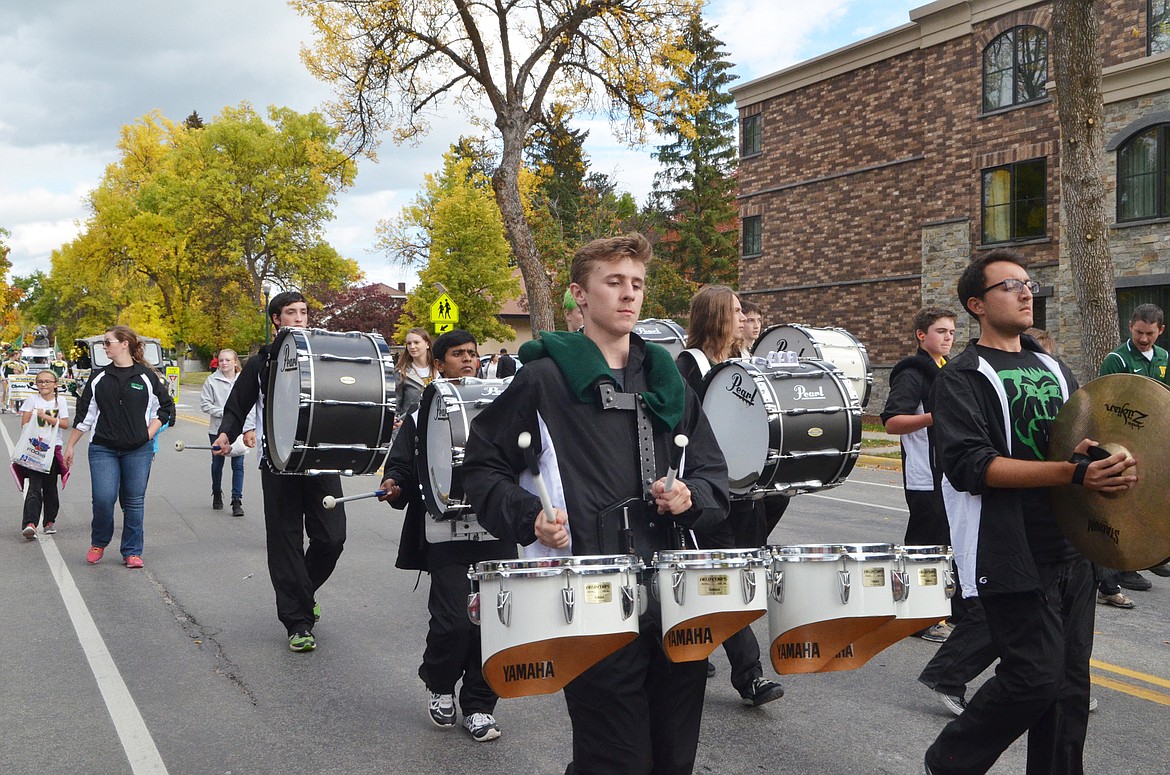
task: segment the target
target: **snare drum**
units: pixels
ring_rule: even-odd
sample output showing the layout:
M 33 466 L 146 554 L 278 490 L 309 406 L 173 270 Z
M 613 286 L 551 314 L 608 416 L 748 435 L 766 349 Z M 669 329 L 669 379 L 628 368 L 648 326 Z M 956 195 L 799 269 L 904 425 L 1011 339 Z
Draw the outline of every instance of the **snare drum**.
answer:
M 895 618 L 895 605 L 891 587 L 891 574 L 897 557 L 891 544 L 769 546 L 770 564 L 768 605 L 771 662 L 778 675 L 818 672 L 850 644 Z
M 744 627 L 764 615 L 767 609 L 766 592 L 766 565 L 760 549 L 659 551 L 653 561 L 656 568 L 656 596 L 661 604 L 663 647 L 668 659 L 673 662 L 704 660 L 715 648 Z
M 856 462 L 861 442 L 861 410 L 849 386 L 830 365 L 816 361 L 779 364 L 756 358 L 749 360 L 734 359 L 717 365 L 706 375 L 702 388 L 702 405 L 727 464 L 732 497 L 749 497 L 780 492 L 796 493 L 814 491 L 837 485 L 847 477 Z
M 874 631 L 863 636 L 835 656 L 820 672 L 848 670 L 860 667 L 885 648 L 947 617 L 950 613 L 950 600 L 957 589 L 951 567 L 951 554 L 948 546 L 897 546 L 891 588 L 895 603 L 896 618 Z
M 873 380 L 872 371 L 865 346 L 847 330 L 838 327 L 820 328 L 796 324 L 789 324 L 770 327 L 765 330 L 752 348 L 753 356 L 766 357 L 769 352 L 794 351 L 799 358 L 826 361 L 841 371 L 850 382 L 863 407 L 868 405 Z
M 506 388 L 512 379 L 482 379 L 467 377 L 460 380 L 434 380 L 424 391 L 420 401 L 417 424 L 418 459 L 425 463 L 425 473 L 420 477 L 423 498 L 431 519 L 427 520 L 427 540 L 431 542 L 458 540 L 483 533 L 471 510 L 470 502 L 463 490 L 460 472 L 472 420 Z
M 571 556 L 529 560 L 503 560 L 478 563 L 468 575 L 480 588 L 469 596 L 468 610 L 472 620 L 481 626 L 483 676 L 498 696 L 506 698 L 555 693 L 599 661 L 637 639 L 639 630 L 639 596 L 638 573 L 644 566 L 636 556 Z
M 393 427 L 393 361 L 383 336 L 376 333 L 338 333 L 315 329 L 283 328 L 277 335 L 271 350 L 265 399 L 263 435 L 266 454 L 271 466 L 280 473 L 297 474 L 341 473 L 348 476 L 377 472 L 388 453 Z
M 685 330 L 671 319 L 647 319 L 636 322 L 633 332 L 646 341 L 658 344 L 668 350 L 672 358 L 677 358 L 685 348 L 687 336 Z

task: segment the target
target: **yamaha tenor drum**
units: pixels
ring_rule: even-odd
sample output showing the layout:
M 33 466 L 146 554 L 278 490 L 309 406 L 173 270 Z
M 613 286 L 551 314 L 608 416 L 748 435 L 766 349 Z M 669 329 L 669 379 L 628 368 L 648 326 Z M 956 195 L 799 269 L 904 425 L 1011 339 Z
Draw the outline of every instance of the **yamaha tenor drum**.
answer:
M 660 602 L 663 634 L 663 649 L 671 662 L 704 660 L 715 648 L 744 627 L 764 615 L 767 609 L 766 592 L 766 565 L 760 549 L 728 549 L 724 550 L 700 550 L 660 551 L 654 556 L 656 596 Z
M 672 358 L 677 358 L 686 347 L 686 334 L 684 329 L 672 320 L 666 319 L 647 319 L 636 322 L 633 332 L 645 341 L 656 343 L 668 350 Z
M 292 474 L 340 473 L 348 476 L 372 473 L 380 469 L 388 452 L 393 426 L 393 361 L 383 337 L 375 333 L 338 333 L 315 329 L 284 328 L 279 332 L 271 349 L 263 421 L 264 446 L 269 463 L 277 472 Z
M 795 352 L 799 358 L 826 361 L 841 371 L 850 382 L 863 407 L 868 405 L 873 381 L 872 370 L 865 346 L 847 330 L 838 327 L 821 328 L 795 324 L 787 324 L 770 327 L 763 332 L 753 347 L 752 352 L 754 356 L 766 357 L 769 352 Z
M 469 596 L 468 611 L 472 621 L 480 625 L 484 677 L 498 696 L 506 698 L 555 693 L 589 668 L 638 637 L 639 601 L 638 573 L 644 566 L 635 556 L 573 556 L 479 562 L 468 575 L 479 587 Z
M 861 410 L 849 384 L 828 364 L 817 361 L 779 362 L 780 358 L 733 360 L 716 365 L 707 375 L 702 386 L 702 404 L 727 463 L 732 497 L 752 497 L 780 492 L 793 493 L 815 491 L 840 484 L 852 470 L 861 447 Z

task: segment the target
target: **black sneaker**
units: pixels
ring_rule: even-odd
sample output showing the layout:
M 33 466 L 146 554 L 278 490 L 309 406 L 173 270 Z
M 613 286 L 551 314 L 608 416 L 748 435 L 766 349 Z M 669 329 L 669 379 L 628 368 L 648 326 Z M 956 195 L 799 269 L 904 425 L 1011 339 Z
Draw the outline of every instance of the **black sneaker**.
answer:
M 716 668 L 712 662 L 708 661 L 707 670 L 707 678 L 710 679 L 716 675 Z
M 499 738 L 501 734 L 500 730 L 493 716 L 486 713 L 474 713 L 464 718 L 464 726 L 476 742 L 484 742 Z
M 222 510 L 224 505 L 222 492 L 213 492 L 213 501 L 212 506 L 213 510 Z
M 935 690 L 944 707 L 954 716 L 960 716 L 964 711 L 966 707 L 965 698 L 960 695 L 950 694 L 946 692 Z
M 1149 591 L 1152 587 L 1152 583 L 1136 571 L 1124 571 L 1119 574 L 1118 584 L 1122 587 L 1134 591 Z
M 784 689 L 780 683 L 761 678 L 755 679 L 748 692 L 741 694 L 741 700 L 745 706 L 757 707 L 781 698 L 784 694 Z
M 233 498 L 231 501 L 231 511 L 233 517 L 240 517 L 244 516 L 244 511 L 242 507 L 242 500 Z
M 313 651 L 316 647 L 316 641 L 311 631 L 307 630 L 302 630 L 289 635 L 289 650 L 295 652 L 306 652 Z
M 429 703 L 428 712 L 433 723 L 440 728 L 454 728 L 456 721 L 456 714 L 453 694 L 440 694 L 432 692 L 429 695 Z
M 1170 564 L 1164 562 L 1147 569 L 1151 572 L 1161 577 L 1170 577 Z

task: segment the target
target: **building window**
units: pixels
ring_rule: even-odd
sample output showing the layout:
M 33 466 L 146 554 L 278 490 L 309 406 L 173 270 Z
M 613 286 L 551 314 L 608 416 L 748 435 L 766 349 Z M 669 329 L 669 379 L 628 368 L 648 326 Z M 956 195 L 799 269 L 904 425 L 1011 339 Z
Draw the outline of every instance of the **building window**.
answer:
M 1117 221 L 1129 221 L 1170 216 L 1170 205 L 1167 201 L 1167 177 L 1170 173 L 1168 154 L 1170 150 L 1170 124 L 1160 124 L 1149 128 L 1133 136 L 1117 149 Z
M 762 237 L 761 216 L 752 216 L 743 218 L 742 223 L 742 248 L 741 255 L 745 257 L 757 256 L 762 254 Z
M 1170 51 L 1170 0 L 1149 0 L 1147 8 L 1147 47 L 1150 56 Z
M 1047 64 L 1047 34 L 1041 27 L 1021 26 L 1012 29 L 995 38 L 984 51 L 983 62 L 983 111 L 987 112 L 1041 99 L 1047 96 L 1045 85 L 1048 79 Z
M 761 153 L 762 149 L 762 136 L 761 113 L 743 117 L 741 121 L 741 156 L 745 157 Z
M 984 244 L 1022 240 L 1044 237 L 1047 233 L 1046 184 L 1046 159 L 1041 158 L 984 170 L 982 182 L 982 240 Z
M 1121 288 L 1117 289 L 1117 307 L 1120 339 L 1123 343 L 1130 338 L 1129 321 L 1135 308 L 1142 304 L 1154 304 L 1164 311 L 1170 309 L 1170 286 L 1164 285 L 1151 285 Z M 1155 342 L 1159 347 L 1167 348 L 1170 344 L 1170 327 Z

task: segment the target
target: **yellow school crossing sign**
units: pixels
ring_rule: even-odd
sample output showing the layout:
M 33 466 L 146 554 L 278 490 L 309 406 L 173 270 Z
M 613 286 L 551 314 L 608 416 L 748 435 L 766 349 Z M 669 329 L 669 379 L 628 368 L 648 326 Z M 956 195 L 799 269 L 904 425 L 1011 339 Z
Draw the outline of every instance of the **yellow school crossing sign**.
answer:
M 447 293 L 442 293 L 430 307 L 430 319 L 434 326 L 436 334 L 440 334 L 452 331 L 459 318 L 459 311 L 457 306 Z

